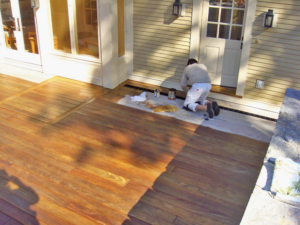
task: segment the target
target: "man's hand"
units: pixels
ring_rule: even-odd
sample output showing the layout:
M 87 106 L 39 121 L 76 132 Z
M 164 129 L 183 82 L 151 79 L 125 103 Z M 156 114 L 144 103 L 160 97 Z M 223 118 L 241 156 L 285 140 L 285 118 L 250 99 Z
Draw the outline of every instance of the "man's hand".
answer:
M 188 86 L 183 87 L 182 88 L 185 92 L 189 92 L 187 91 L 191 88 Z

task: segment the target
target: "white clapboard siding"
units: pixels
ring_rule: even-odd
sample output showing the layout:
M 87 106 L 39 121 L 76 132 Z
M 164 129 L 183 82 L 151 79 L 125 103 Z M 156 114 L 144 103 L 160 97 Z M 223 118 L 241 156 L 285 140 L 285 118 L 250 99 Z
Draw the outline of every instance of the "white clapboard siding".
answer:
M 274 104 L 281 105 L 286 89 L 287 88 L 292 88 L 300 90 L 300 19 L 299 15 L 300 7 L 300 1 L 288 0 L 284 1 L 278 0 L 257 0 L 257 4 L 253 28 L 250 53 L 249 57 L 246 84 L 243 97 Z M 268 11 L 271 7 L 277 15 L 278 13 L 278 22 L 276 28 L 266 28 L 262 26 L 263 13 Z M 265 88 L 261 90 L 254 87 L 257 79 L 265 81 Z M 255 43 L 259 40 L 258 44 Z
M 134 35 L 133 44 L 133 57 L 134 75 L 140 76 L 161 81 L 180 83 L 182 73 L 186 65 L 189 55 L 191 31 L 191 24 L 192 6 L 193 0 L 182 0 L 181 2 L 186 4 L 186 15 L 183 17 L 172 16 L 172 12 L 174 0 L 133 0 L 133 31 Z

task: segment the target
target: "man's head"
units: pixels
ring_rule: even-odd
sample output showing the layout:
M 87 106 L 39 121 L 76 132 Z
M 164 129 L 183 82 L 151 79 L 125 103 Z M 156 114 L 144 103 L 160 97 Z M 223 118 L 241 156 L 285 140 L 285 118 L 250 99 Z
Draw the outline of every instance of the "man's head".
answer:
M 191 65 L 192 64 L 197 63 L 199 62 L 195 59 L 189 59 L 187 63 L 187 65 Z

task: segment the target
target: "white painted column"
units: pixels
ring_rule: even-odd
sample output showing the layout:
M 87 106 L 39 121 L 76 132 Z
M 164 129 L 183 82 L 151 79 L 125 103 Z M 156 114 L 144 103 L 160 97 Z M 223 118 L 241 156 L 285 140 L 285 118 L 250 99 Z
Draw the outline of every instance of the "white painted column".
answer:
M 250 0 L 252 1 L 247 1 L 248 5 L 247 6 L 247 12 L 245 20 L 245 27 L 244 36 L 243 47 L 241 55 L 241 59 L 240 64 L 239 73 L 236 91 L 236 95 L 243 96 L 244 92 L 247 73 L 247 68 L 250 50 L 252 37 L 252 33 L 253 25 L 255 18 L 255 13 L 257 0 Z
M 118 31 L 117 8 L 117 0 L 101 0 L 99 5 L 100 17 L 101 42 L 102 71 L 103 77 L 103 87 L 112 89 L 118 86 Z
M 198 60 L 199 51 L 200 45 L 200 35 L 201 25 L 202 7 L 201 8 L 202 1 L 200 0 L 193 0 L 192 19 L 191 33 L 190 52 L 189 58 L 193 58 L 197 60 Z
M 125 0 L 125 51 L 127 59 L 127 66 L 128 74 L 133 74 L 133 0 Z

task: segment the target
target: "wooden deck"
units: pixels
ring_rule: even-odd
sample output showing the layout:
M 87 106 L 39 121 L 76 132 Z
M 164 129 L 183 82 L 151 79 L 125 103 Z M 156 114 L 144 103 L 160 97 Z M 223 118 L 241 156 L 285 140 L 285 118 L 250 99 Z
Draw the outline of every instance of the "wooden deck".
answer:
M 0 75 L 0 224 L 85 224 L 174 224 L 178 225 L 211 224 L 239 224 L 261 167 L 268 145 L 264 143 L 243 137 L 214 130 L 168 117 L 146 112 L 116 104 L 125 94 L 134 95 L 143 92 L 123 86 L 112 90 L 63 78 L 53 78 L 38 85 L 15 78 Z

